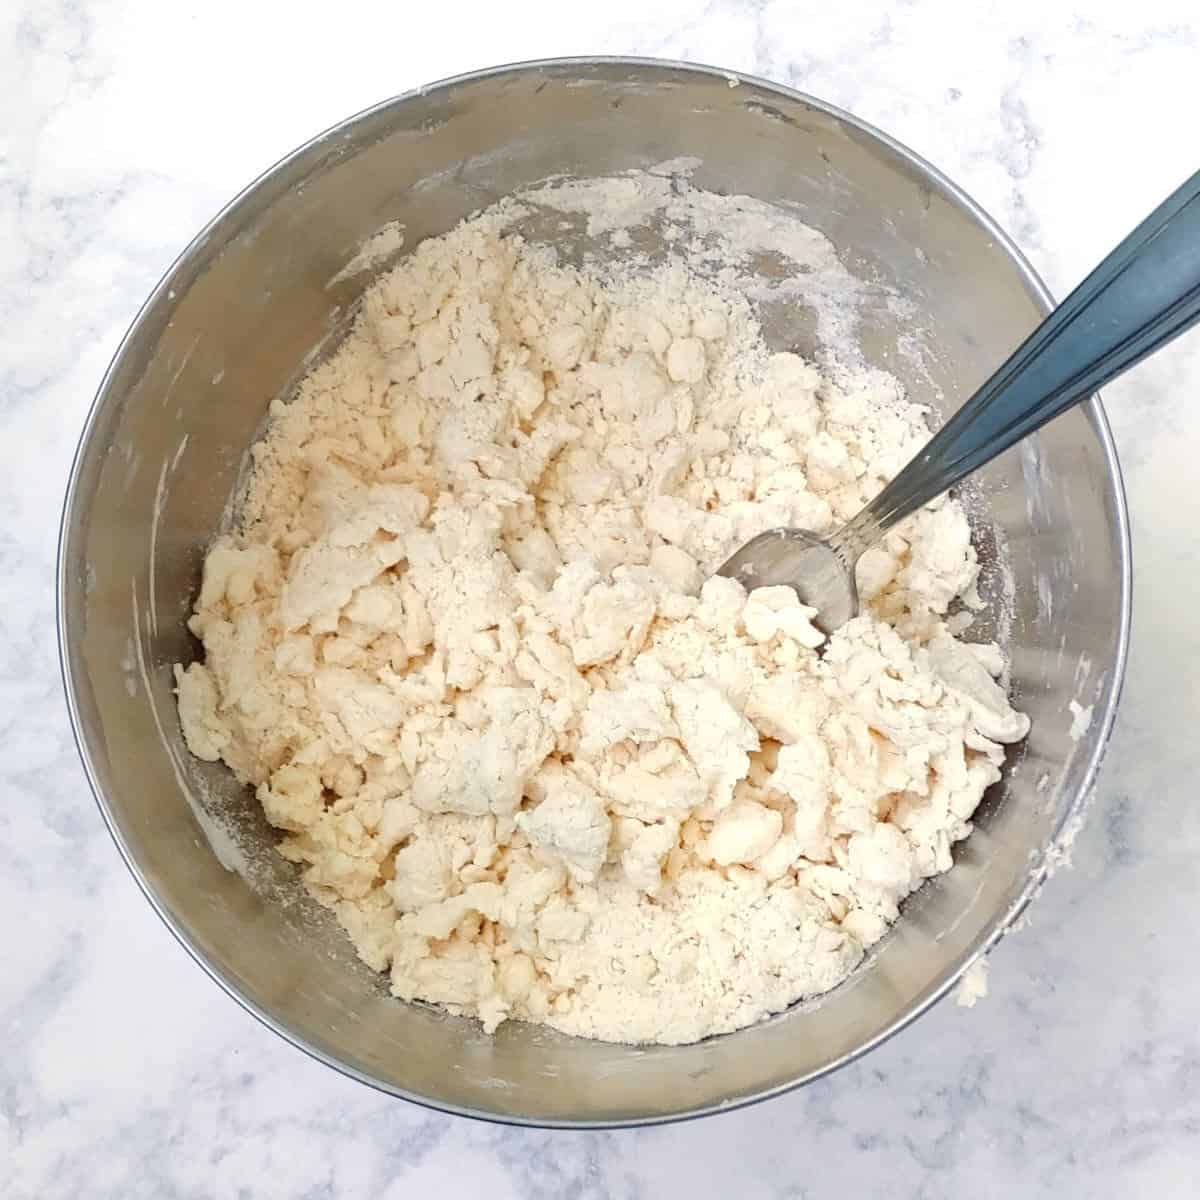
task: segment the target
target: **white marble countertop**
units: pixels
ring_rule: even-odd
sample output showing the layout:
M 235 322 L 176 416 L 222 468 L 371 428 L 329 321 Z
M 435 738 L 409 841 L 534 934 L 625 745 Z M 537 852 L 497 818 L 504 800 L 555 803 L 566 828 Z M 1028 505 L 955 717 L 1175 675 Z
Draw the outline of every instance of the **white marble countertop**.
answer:
M 70 455 L 102 369 L 143 296 L 196 228 L 262 167 L 330 122 L 390 94 L 470 67 L 553 54 L 632 53 L 693 59 L 766 75 L 819 95 L 881 126 L 932 159 L 1008 227 L 1058 294 L 1197 164 L 1194 120 L 1200 108 L 1200 19 L 1193 0 L 1142 0 L 1137 5 L 1023 0 L 984 6 L 948 0 L 813 4 L 790 0 L 611 0 L 583 7 L 559 0 L 386 4 L 349 0 L 324 8 L 227 0 L 11 0 L 0 13 L 0 709 L 5 751 L 0 762 L 0 1169 L 5 1197 L 566 1197 L 737 1196 L 744 1200 L 840 1197 L 1195 1197 L 1200 1160 L 1200 975 L 1193 918 L 1200 900 L 1200 736 L 1200 560 L 1196 537 L 1195 474 L 1200 445 L 1200 335 L 1195 334 L 1106 393 L 1126 474 L 1137 550 L 1134 650 L 1118 729 L 1073 870 L 1059 874 L 1034 906 L 1031 926 L 992 955 L 992 995 L 970 1013 L 945 1003 L 862 1063 L 769 1105 L 669 1128 L 610 1133 L 548 1133 L 500 1128 L 432 1114 L 343 1079 L 266 1031 L 203 976 L 152 913 L 120 861 L 87 790 L 66 723 L 55 652 L 52 583 L 56 523 Z

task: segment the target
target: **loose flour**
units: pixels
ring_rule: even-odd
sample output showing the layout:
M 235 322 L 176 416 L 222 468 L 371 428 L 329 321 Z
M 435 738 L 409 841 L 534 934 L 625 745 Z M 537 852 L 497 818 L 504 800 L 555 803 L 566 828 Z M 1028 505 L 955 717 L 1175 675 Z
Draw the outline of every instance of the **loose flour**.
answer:
M 742 289 L 695 274 L 685 258 L 647 270 L 574 269 L 511 232 L 505 205 L 420 246 L 369 291 L 351 335 L 288 401 L 274 404 L 235 530 L 212 545 L 192 623 L 206 660 L 176 670 L 181 721 L 192 752 L 227 764 L 252 787 L 312 893 L 335 911 L 364 961 L 389 975 L 396 996 L 437 1002 L 493 1027 L 513 1017 L 613 1041 L 682 1043 L 745 1025 L 840 982 L 897 916 L 899 902 L 925 878 L 944 871 L 1003 755 L 1028 729 L 1001 689 L 999 649 L 956 641 L 945 621 L 952 602 L 973 603 L 977 567 L 964 512 L 951 500 L 917 513 L 864 558 L 858 575 L 866 613 L 825 642 L 790 588 L 743 589 L 711 573 L 739 543 L 775 524 L 826 532 L 868 500 L 928 437 L 922 418 L 890 377 L 866 370 L 829 376 L 794 354 L 767 352 Z M 621 232 L 615 211 L 641 203 L 619 184 L 593 193 L 589 219 Z

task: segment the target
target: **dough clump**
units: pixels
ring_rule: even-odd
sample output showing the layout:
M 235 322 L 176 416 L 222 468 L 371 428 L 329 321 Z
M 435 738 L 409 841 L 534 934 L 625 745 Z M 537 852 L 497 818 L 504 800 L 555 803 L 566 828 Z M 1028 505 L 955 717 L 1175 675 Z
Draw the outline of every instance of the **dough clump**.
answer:
M 335 912 L 366 964 L 389 973 L 393 993 L 479 1018 L 489 1031 L 510 1017 L 612 1041 L 682 1043 L 741 1027 L 840 983 L 897 917 L 899 903 L 926 878 L 946 870 L 984 790 L 999 778 L 1003 744 L 1023 738 L 1029 723 L 1007 703 L 998 649 L 956 641 L 951 606 L 974 605 L 977 566 L 964 510 L 947 499 L 915 515 L 866 556 L 859 573 L 865 613 L 825 642 L 790 588 L 744 589 L 711 573 L 745 539 L 775 525 L 827 531 L 871 497 L 928 436 L 920 411 L 880 372 L 824 374 L 793 353 L 769 353 L 747 300 L 675 263 L 638 273 L 570 268 L 487 213 L 423 244 L 369 290 L 348 340 L 271 413 L 234 531 L 210 547 L 191 624 L 205 659 L 176 670 L 181 725 L 193 754 L 225 763 L 252 788 L 313 895 Z

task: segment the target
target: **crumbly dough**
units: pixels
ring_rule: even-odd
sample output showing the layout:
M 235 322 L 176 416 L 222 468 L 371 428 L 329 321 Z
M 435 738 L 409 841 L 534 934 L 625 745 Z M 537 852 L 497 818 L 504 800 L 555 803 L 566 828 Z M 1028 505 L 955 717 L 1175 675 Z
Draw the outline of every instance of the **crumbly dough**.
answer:
M 211 546 L 192 623 L 206 659 L 176 670 L 181 724 L 193 754 L 226 763 L 252 787 L 313 895 L 334 910 L 366 963 L 390 974 L 393 993 L 480 1018 L 488 1030 L 513 1017 L 612 1041 L 680 1043 L 735 1029 L 839 983 L 897 916 L 899 902 L 925 878 L 945 870 L 984 790 L 999 777 L 1002 747 L 1028 730 L 999 684 L 1000 652 L 955 640 L 945 621 L 952 601 L 973 604 L 977 566 L 963 509 L 947 500 L 916 514 L 863 559 L 859 580 L 867 611 L 826 643 L 790 588 L 744 589 L 711 573 L 740 542 L 775 524 L 827 531 L 877 491 L 928 435 L 919 410 L 904 402 L 893 379 L 872 371 L 827 378 L 795 354 L 767 353 L 746 299 L 675 264 L 637 273 L 568 268 L 487 213 L 423 244 L 368 292 L 352 334 L 288 402 L 275 402 L 235 530 Z

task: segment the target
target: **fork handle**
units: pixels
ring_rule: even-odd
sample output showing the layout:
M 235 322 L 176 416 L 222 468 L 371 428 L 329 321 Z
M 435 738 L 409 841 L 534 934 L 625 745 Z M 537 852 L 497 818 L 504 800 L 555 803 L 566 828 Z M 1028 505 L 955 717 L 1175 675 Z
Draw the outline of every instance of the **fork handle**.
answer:
M 1083 399 L 1200 320 L 1200 170 L 1138 225 L 1031 335 L 850 525 L 877 535 L 951 487 L 1014 444 Z

